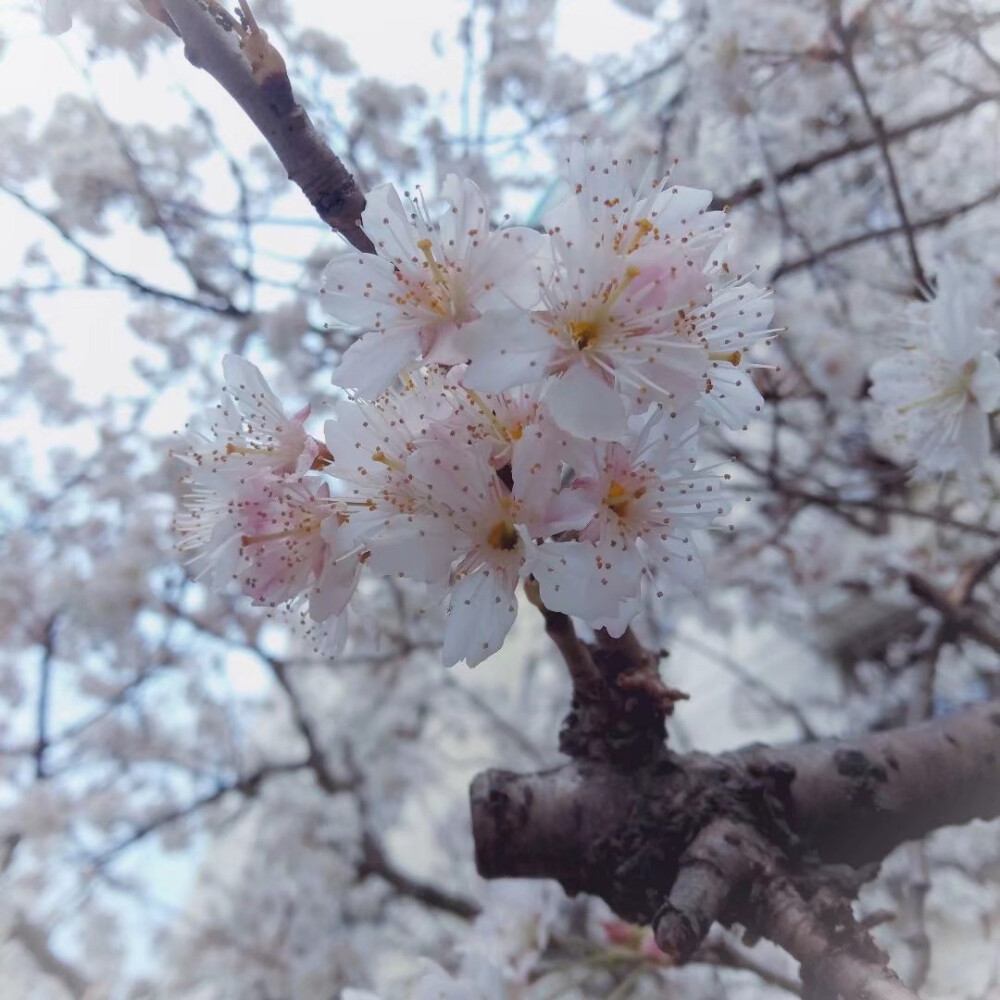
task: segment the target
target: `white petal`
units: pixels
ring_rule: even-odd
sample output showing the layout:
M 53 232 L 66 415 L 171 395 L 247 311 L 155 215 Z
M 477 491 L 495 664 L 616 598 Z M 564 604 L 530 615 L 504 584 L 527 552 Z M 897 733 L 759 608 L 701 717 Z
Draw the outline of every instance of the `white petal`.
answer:
M 345 326 L 369 329 L 374 327 L 383 315 L 392 315 L 399 311 L 393 297 L 398 291 L 398 284 L 392 262 L 371 254 L 361 254 L 354 249 L 341 251 L 333 257 L 323 273 L 321 291 L 321 305 L 337 323 Z
M 401 515 L 380 534 L 369 542 L 371 556 L 368 564 L 373 573 L 380 575 L 400 575 L 426 582 L 446 581 L 457 551 L 455 530 L 450 523 L 442 523 L 443 519 L 419 518 L 410 521 Z
M 415 332 L 408 330 L 378 331 L 367 332 L 347 349 L 332 378 L 333 384 L 355 390 L 364 398 L 373 399 L 385 390 L 396 376 L 408 369 L 419 355 L 419 339 Z
M 351 556 L 337 561 L 330 560 L 324 568 L 319 580 L 309 596 L 309 614 L 314 621 L 323 622 L 344 611 L 355 592 L 361 569 L 361 565 L 357 557 Z
M 477 391 L 493 393 L 541 379 L 554 348 L 553 340 L 521 310 L 505 310 L 488 313 L 478 320 L 461 327 L 462 343 L 471 365 L 462 378 L 462 384 Z
M 550 378 L 546 385 L 543 397 L 556 424 L 577 437 L 604 440 L 616 440 L 626 432 L 626 404 L 621 395 L 583 364 L 574 364 L 566 374 Z
M 975 372 L 972 379 L 971 388 L 979 407 L 989 414 L 1000 407 L 1000 360 L 993 354 L 983 353 L 979 357 Z
M 981 469 L 986 460 L 990 446 L 989 419 L 985 413 L 976 407 L 972 406 L 965 406 L 961 414 L 958 429 L 958 443 L 964 453 L 966 459 L 977 471 Z
M 463 579 L 453 588 L 442 650 L 445 665 L 450 666 L 464 659 L 469 666 L 475 666 L 500 649 L 516 617 L 517 604 L 514 592 L 517 580 L 505 580 L 504 574 L 494 571 L 475 573 Z
M 598 552 L 593 544 L 576 541 L 548 542 L 530 549 L 525 568 L 536 577 L 545 608 L 576 616 L 586 621 L 617 616 L 624 601 L 638 594 L 641 569 L 636 559 L 627 566 L 621 565 L 627 572 L 609 572 L 598 563 Z

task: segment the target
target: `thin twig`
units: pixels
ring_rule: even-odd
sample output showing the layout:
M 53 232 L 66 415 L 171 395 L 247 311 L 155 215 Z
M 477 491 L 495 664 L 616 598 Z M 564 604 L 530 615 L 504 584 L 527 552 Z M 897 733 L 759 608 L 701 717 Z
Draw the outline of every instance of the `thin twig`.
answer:
M 780 264 L 769 277 L 772 282 L 784 276 L 812 266 L 833 256 L 862 245 L 875 241 L 898 235 L 904 232 L 904 225 L 898 224 L 867 231 L 838 241 L 816 251 L 808 256 Z M 909 228 L 914 232 L 945 226 L 956 218 L 1000 197 L 1000 184 L 994 186 L 975 198 L 943 210 L 909 224 Z

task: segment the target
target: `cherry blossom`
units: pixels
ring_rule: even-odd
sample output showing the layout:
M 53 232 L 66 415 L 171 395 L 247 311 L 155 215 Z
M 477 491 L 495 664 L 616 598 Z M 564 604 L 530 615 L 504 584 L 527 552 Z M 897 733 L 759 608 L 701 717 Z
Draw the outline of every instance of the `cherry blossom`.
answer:
M 356 584 L 360 564 L 341 542 L 340 526 L 348 521 L 342 505 L 330 498 L 326 484 L 315 486 L 316 480 L 284 479 L 265 474 L 247 480 L 228 492 L 219 492 L 194 484 L 191 492 L 184 497 L 186 510 L 177 517 L 177 528 L 182 537 L 181 550 L 196 552 L 195 561 L 209 571 L 220 586 L 231 580 L 258 605 L 274 607 L 308 597 L 310 616 L 320 622 L 344 610 Z
M 224 569 L 256 602 L 273 605 L 307 594 L 315 620 L 341 616 L 362 572 L 422 581 L 447 605 L 443 661 L 476 664 L 500 648 L 516 617 L 518 583 L 532 575 L 546 606 L 620 635 L 639 609 L 644 587 L 698 586 L 702 573 L 693 538 L 727 510 L 716 473 L 696 471 L 702 417 L 744 426 L 762 402 L 742 359 L 746 349 L 771 332 L 768 293 L 729 267 L 725 214 L 709 210 L 710 193 L 654 179 L 651 169 L 632 186 L 630 164 L 617 161 L 602 146 L 574 145 L 569 158 L 570 195 L 548 215 L 549 236 L 515 228 L 491 231 L 486 202 L 474 184 L 449 177 L 443 190 L 448 209 L 435 221 L 420 196 L 406 204 L 390 186 L 373 191 L 363 220 L 379 254 L 340 253 L 326 269 L 324 302 L 338 322 L 367 330 L 348 350 L 333 380 L 355 392 L 336 402 L 321 445 L 303 430 L 308 409 L 290 419 L 254 367 L 235 357 L 225 359 L 226 401 L 209 433 L 195 436 L 187 459 L 195 486 L 182 529 L 208 562 Z
M 637 609 L 635 602 L 644 575 L 692 589 L 702 585 L 704 569 L 695 544 L 696 533 L 709 527 L 729 510 L 729 502 L 722 496 L 724 481 L 717 473 L 696 471 L 695 427 L 676 434 L 664 433 L 664 417 L 656 411 L 643 421 L 633 420 L 636 429 L 620 442 L 603 442 L 596 448 L 590 466 L 579 469 L 570 489 L 591 504 L 595 514 L 578 533 L 579 541 L 592 551 L 592 559 L 584 563 L 586 572 L 573 578 L 573 589 L 598 589 L 615 580 L 612 590 L 625 605 L 626 615 L 599 616 L 599 622 L 619 634 Z M 566 583 L 552 574 L 548 565 L 535 570 L 546 606 L 565 611 L 560 591 Z M 543 543 L 539 555 L 549 558 L 561 551 L 563 543 Z
M 547 217 L 556 267 L 552 281 L 544 289 L 541 308 L 518 317 L 501 311 L 479 323 L 467 338 L 471 366 L 464 380 L 469 387 L 496 391 L 547 377 L 543 396 L 558 424 L 574 434 L 610 440 L 624 432 L 628 413 L 654 403 L 674 412 L 703 399 L 710 415 L 734 426 L 744 426 L 762 402 L 744 362 L 745 350 L 771 333 L 772 307 L 767 292 L 731 269 L 725 258 L 726 225 L 723 212 L 708 211 L 711 193 L 671 185 L 669 179 L 653 180 L 650 170 L 634 189 L 627 179 L 627 165 L 609 156 L 603 148 L 577 145 L 570 154 L 568 176 L 573 193 Z
M 223 360 L 224 385 L 222 403 L 209 415 L 207 429 L 202 429 L 198 422 L 189 430 L 187 447 L 177 451 L 177 456 L 191 466 L 190 475 L 199 482 L 210 483 L 218 477 L 232 476 L 244 478 L 264 471 L 280 475 L 305 470 L 318 461 L 322 462 L 320 445 L 304 431 L 304 424 L 311 410 L 308 406 L 290 418 L 286 416 L 281 404 L 255 366 L 237 355 L 227 355 Z
M 460 363 L 466 359 L 465 334 L 488 310 L 510 305 L 529 309 L 539 298 L 537 271 L 546 251 L 546 237 L 522 226 L 492 230 L 487 202 L 473 182 L 448 176 L 441 195 L 449 207 L 433 221 L 421 193 L 405 202 L 390 184 L 372 191 L 361 222 L 376 246 L 378 255 L 364 255 L 348 249 L 337 255 L 326 268 L 322 290 L 324 306 L 337 323 L 367 331 L 348 350 L 334 376 L 335 384 L 354 389 L 364 398 L 376 397 L 398 373 L 409 370 L 420 357 L 426 362 Z
M 900 350 L 872 364 L 870 397 L 876 405 L 876 435 L 889 452 L 913 462 L 918 476 L 933 476 L 955 471 L 967 495 L 979 496 L 979 482 L 990 448 L 989 415 L 1000 407 L 1000 330 L 984 324 L 989 295 L 986 277 L 967 276 L 955 262 L 948 262 L 941 268 L 937 293 L 931 302 L 911 308 L 908 318 L 910 328 L 902 334 Z
M 326 463 L 324 448 L 303 430 L 309 407 L 290 419 L 256 367 L 238 356 L 230 355 L 223 360 L 224 400 L 212 413 L 208 432 L 190 431 L 190 448 L 175 453 L 188 467 L 189 492 L 183 496 L 184 508 L 175 519 L 182 551 L 195 553 L 192 562 L 222 585 L 232 581 L 257 604 L 273 608 L 308 600 L 309 618 L 322 623 L 342 613 L 357 584 L 360 564 L 341 527 L 349 520 L 343 504 L 330 498 L 329 484 L 307 472 Z

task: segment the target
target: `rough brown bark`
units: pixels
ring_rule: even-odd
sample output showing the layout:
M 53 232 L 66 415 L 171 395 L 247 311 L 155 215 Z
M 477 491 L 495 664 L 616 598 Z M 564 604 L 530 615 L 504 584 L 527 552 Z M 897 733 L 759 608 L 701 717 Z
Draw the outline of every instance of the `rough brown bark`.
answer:
M 575 760 L 549 771 L 525 775 L 491 769 L 473 781 L 471 796 L 477 863 L 484 876 L 556 877 L 571 892 L 585 891 L 611 897 L 632 916 L 651 918 L 651 908 L 628 888 L 634 879 L 626 865 L 636 865 L 642 852 L 653 852 L 672 875 L 654 880 L 671 885 L 683 851 L 711 818 L 734 817 L 785 841 L 799 853 L 812 852 L 824 863 L 847 863 L 856 866 L 877 862 L 896 846 L 940 827 L 1000 816 L 1000 701 L 978 704 L 932 722 L 843 741 L 827 741 L 786 748 L 753 747 L 717 756 L 664 754 L 634 771 L 597 761 Z
M 802 964 L 804 982 L 850 999 L 898 1000 L 914 997 L 887 966 L 886 957 L 852 916 L 851 901 L 889 850 L 940 827 L 1000 816 L 1000 702 L 981 703 L 932 722 L 847 740 L 818 742 L 783 748 L 754 747 L 719 755 L 671 753 L 662 741 L 664 720 L 671 707 L 647 677 L 650 659 L 632 643 L 582 643 L 560 618 L 545 616 L 574 680 L 574 704 L 563 728 L 562 746 L 574 758 L 562 767 L 527 775 L 488 770 L 473 781 L 471 799 L 477 865 L 484 876 L 554 878 L 571 894 L 584 892 L 602 897 L 625 920 L 654 925 L 659 946 L 681 963 L 691 958 L 714 922 L 737 923 L 786 947 Z M 630 732 L 630 725 L 647 732 L 646 740 Z M 599 677 L 607 687 L 602 707 Z

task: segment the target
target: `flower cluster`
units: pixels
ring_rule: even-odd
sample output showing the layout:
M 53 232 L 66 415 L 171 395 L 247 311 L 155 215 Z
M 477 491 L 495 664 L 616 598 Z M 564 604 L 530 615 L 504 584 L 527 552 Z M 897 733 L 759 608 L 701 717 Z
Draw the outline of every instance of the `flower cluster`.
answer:
M 981 493 L 981 479 L 991 447 L 989 416 L 1000 408 L 1000 329 L 987 324 L 991 299 L 988 277 L 949 261 L 940 268 L 936 295 L 931 301 L 911 307 L 908 327 L 899 338 L 898 350 L 872 365 L 870 397 L 874 402 L 874 437 L 890 455 L 913 465 L 917 477 L 930 478 L 954 472 L 967 496 L 977 499 Z
M 569 160 L 567 198 L 548 216 L 546 233 L 518 227 L 491 228 L 487 204 L 474 184 L 449 177 L 437 219 L 420 197 L 404 201 L 389 185 L 371 193 L 362 222 L 378 254 L 342 251 L 326 269 L 322 299 L 336 322 L 362 331 L 333 377 L 348 394 L 336 404 L 321 444 L 303 431 L 304 413 L 288 419 L 254 367 L 236 357 L 226 359 L 226 399 L 212 428 L 194 439 L 187 455 L 193 487 L 180 528 L 200 556 L 262 605 L 307 601 L 310 618 L 331 628 L 334 648 L 344 633 L 344 615 L 362 572 L 423 580 L 447 605 L 443 659 L 476 664 L 500 648 L 515 618 L 517 583 L 531 578 L 543 605 L 620 635 L 637 610 L 643 586 L 697 585 L 700 569 L 694 538 L 727 511 L 718 473 L 698 470 L 699 427 L 707 420 L 741 428 L 762 405 L 745 360 L 746 349 L 772 332 L 769 295 L 729 265 L 724 214 L 709 209 L 710 194 L 646 176 L 630 184 L 630 165 L 608 157 L 601 148 L 578 145 Z

